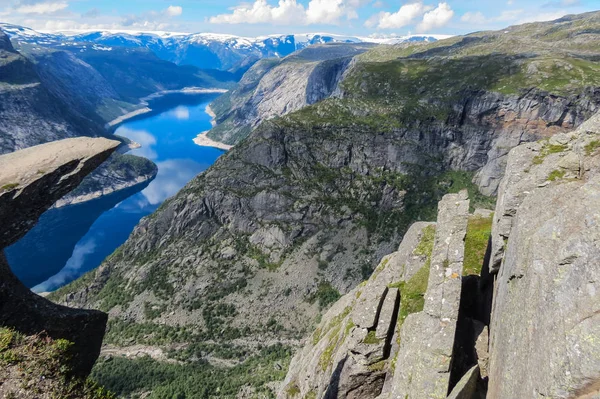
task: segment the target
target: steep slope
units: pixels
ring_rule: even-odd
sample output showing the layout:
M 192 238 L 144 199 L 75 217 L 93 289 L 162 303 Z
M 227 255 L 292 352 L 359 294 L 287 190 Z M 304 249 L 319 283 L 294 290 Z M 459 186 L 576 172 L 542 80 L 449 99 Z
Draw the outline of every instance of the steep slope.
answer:
M 32 64 L 14 49 L 6 35 L 0 31 L 0 101 L 2 105 L 0 109 L 0 155 L 5 153 L 49 141 L 78 136 L 96 136 L 100 133 L 94 124 L 73 114 L 43 86 Z
M 107 397 L 104 392 L 84 383 L 99 354 L 108 316 L 100 312 L 70 309 L 52 303 L 34 294 L 17 280 L 6 261 L 3 250 L 26 234 L 46 210 L 57 200 L 78 185 L 86 175 L 108 158 L 120 143 L 105 139 L 77 138 L 40 145 L 0 157 L 0 336 L 0 396 L 29 398 L 38 397 Z
M 471 181 L 476 172 L 478 185 L 486 194 L 496 194 L 509 150 L 517 145 L 573 129 L 594 114 L 600 106 L 599 71 L 596 59 L 600 13 L 508 29 L 509 34 L 489 32 L 421 46 L 375 48 L 356 57 L 339 85 L 338 95 L 287 115 L 263 123 L 218 162 L 138 226 L 126 244 L 94 272 L 53 295 L 53 299 L 76 306 L 97 307 L 111 312 L 113 319 L 107 341 L 115 345 L 144 344 L 180 360 L 208 359 L 219 365 L 227 355 L 241 360 L 257 351 L 256 344 L 295 343 L 308 332 L 322 310 L 370 275 L 380 259 L 394 250 L 413 221 L 435 219 L 437 202 L 445 193 L 470 188 L 471 206 L 489 206 L 493 199 L 480 195 Z M 233 349 L 225 355 L 220 350 L 224 345 Z
M 46 55 L 54 61 L 40 60 L 35 64 L 16 51 L 7 36 L 0 31 L 0 148 L 0 155 L 36 145 L 66 138 L 85 136 L 95 137 L 112 136 L 104 128 L 105 118 L 112 118 L 136 106 L 121 101 L 119 96 L 99 73 L 89 65 L 66 52 L 57 52 Z M 137 185 L 152 179 L 156 174 L 156 167 L 150 160 L 114 153 L 99 171 L 86 178 L 86 182 L 65 201 L 72 202 L 77 196 L 79 201 L 105 193 Z M 99 187 L 100 181 L 105 187 Z
M 223 95 L 210 105 L 216 116 L 217 126 L 207 134 L 212 139 L 229 144 L 235 144 L 248 136 L 251 131 L 263 121 L 290 113 L 329 97 L 337 88 L 339 82 L 353 57 L 366 51 L 374 46 L 366 44 L 331 44 L 313 46 L 295 53 L 283 59 L 268 59 L 257 62 L 244 76 L 235 89 Z
M 599 349 L 598 268 L 598 198 L 600 163 L 600 113 L 574 131 L 517 147 L 509 153 L 506 177 L 502 181 L 495 213 L 478 212 L 468 219 L 466 196 L 446 196 L 439 206 L 437 224 L 416 223 L 406 234 L 398 251 L 384 258 L 371 278 L 335 303 L 291 363 L 287 377 L 279 392 L 278 398 L 454 398 L 594 398 L 599 396 L 600 360 Z

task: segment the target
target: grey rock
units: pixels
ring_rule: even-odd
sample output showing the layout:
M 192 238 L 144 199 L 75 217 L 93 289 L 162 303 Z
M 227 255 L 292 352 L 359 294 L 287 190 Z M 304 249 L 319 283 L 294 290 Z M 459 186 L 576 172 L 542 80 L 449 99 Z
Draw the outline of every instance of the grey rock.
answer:
M 497 277 L 490 335 L 490 362 L 488 398 L 527 397 L 547 397 L 560 398 L 583 397 L 593 391 L 600 377 L 600 299 L 600 284 L 598 280 L 600 250 L 597 243 L 600 238 L 599 206 L 600 190 L 600 156 L 586 152 L 585 146 L 600 134 L 600 115 L 587 122 L 573 135 L 558 138 L 569 147 L 564 152 L 574 152 L 581 158 L 586 171 L 580 179 L 559 179 L 541 188 L 533 183 L 555 168 L 568 154 L 555 154 L 545 157 L 542 163 L 533 164 L 527 173 L 514 169 L 529 156 L 532 149 L 526 146 L 514 149 L 509 156 L 509 167 L 500 195 L 506 200 L 498 204 L 497 214 L 510 214 L 510 229 L 501 237 L 494 235 L 493 240 L 508 238 L 502 264 Z M 516 197 L 516 189 L 524 190 L 518 202 L 514 201 L 510 212 L 506 212 L 508 199 Z
M 450 394 L 446 399 L 477 399 L 476 394 L 478 382 L 480 375 L 479 366 L 477 365 L 471 368 L 461 379 L 454 388 Z
M 392 323 L 398 313 L 398 309 L 400 298 L 399 292 L 397 288 L 392 288 L 388 290 L 380 312 L 378 323 L 376 329 L 376 338 L 384 340 L 389 340 L 393 334 L 394 325 Z
M 319 45 L 304 49 L 280 60 L 271 60 L 259 61 L 246 73 L 239 84 L 229 93 L 215 101 L 211 106 L 216 115 L 216 120 L 220 125 L 210 131 L 207 135 L 218 141 L 234 144 L 248 136 L 252 129 L 264 121 L 296 111 L 308 105 L 314 104 L 332 95 L 336 89 L 353 56 L 363 53 L 373 45 L 361 43 L 347 44 Z
M 396 288 L 387 288 L 387 286 L 410 278 L 413 274 L 405 266 L 405 261 L 412 261 L 413 267 L 419 269 L 426 263 L 426 257 L 414 255 L 415 248 L 419 245 L 424 228 L 436 224 L 419 222 L 411 226 L 402 241 L 397 252 L 383 258 L 376 270 L 366 283 L 356 288 L 343 297 L 325 314 L 314 335 L 307 340 L 304 347 L 295 355 L 277 398 L 288 398 L 287 389 L 293 385 L 297 386 L 303 396 L 310 392 L 317 392 L 317 397 L 338 398 L 357 398 L 365 399 L 378 397 L 382 392 L 386 378 L 392 374 L 390 361 L 394 354 L 395 336 L 396 332 L 393 323 L 398 314 L 398 300 L 401 295 Z M 373 315 L 368 316 L 367 307 L 355 314 L 366 320 L 374 334 L 368 343 L 364 343 L 370 330 L 358 326 L 354 318 L 354 310 L 372 301 L 379 302 L 378 306 L 368 308 Z M 337 343 L 331 356 L 331 364 L 324 368 L 321 359 L 325 351 L 331 348 L 332 343 Z M 385 296 L 378 295 L 365 302 L 359 300 L 370 292 L 387 292 Z M 330 328 L 332 324 L 341 326 L 335 337 L 330 336 Z M 343 319 L 339 320 L 343 314 L 347 314 Z
M 0 248 L 5 248 L 26 234 L 36 222 L 43 212 L 52 206 L 55 201 L 78 185 L 83 178 L 110 156 L 120 143 L 104 139 L 79 138 L 55 142 L 0 156 Z M 107 321 L 107 315 L 98 311 L 76 310 L 54 304 L 30 291 L 12 273 L 3 254 L 0 252 L 0 326 L 12 328 L 26 335 L 32 335 L 44 332 L 54 339 L 66 339 L 74 344 L 71 365 L 76 376 L 87 376 L 99 355 Z
M 52 206 L 54 202 L 79 185 L 83 178 L 109 157 L 120 143 L 106 139 L 75 138 L 32 147 L 13 153 L 0 156 L 0 225 L 2 229 L 0 236 L 0 248 L 5 248 L 23 237 L 35 224 L 42 213 Z
M 424 308 L 422 312 L 409 315 L 404 321 L 401 332 L 401 342 L 397 358 L 396 367 L 391 395 L 393 399 L 409 397 L 445 398 L 449 388 L 450 371 L 462 286 L 461 280 L 464 255 L 464 239 L 466 234 L 469 211 L 469 200 L 465 191 L 458 194 L 446 195 L 439 204 L 438 219 L 430 269 L 430 273 Z
M 479 371 L 482 378 L 487 378 L 489 371 L 489 328 L 483 324 L 477 321 L 474 321 L 474 330 L 476 338 L 475 346 L 475 350 L 479 367 Z

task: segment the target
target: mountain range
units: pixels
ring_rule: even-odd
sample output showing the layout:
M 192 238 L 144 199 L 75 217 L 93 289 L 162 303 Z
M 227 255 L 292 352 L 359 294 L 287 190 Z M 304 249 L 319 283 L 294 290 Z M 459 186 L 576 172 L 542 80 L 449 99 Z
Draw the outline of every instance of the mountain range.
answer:
M 429 274 L 434 297 L 444 304 L 443 291 L 452 296 L 452 307 L 460 301 L 460 286 L 445 290 L 444 277 L 461 282 L 463 258 L 457 246 L 463 243 L 468 214 L 478 208 L 488 221 L 499 195 L 490 269 L 482 275 L 489 234 L 480 236 L 478 249 L 465 249 L 466 256 L 477 256 L 470 280 L 492 285 L 504 252 L 515 255 L 522 242 L 505 230 L 521 196 L 540 188 L 574 184 L 583 162 L 568 155 L 572 147 L 592 158 L 598 146 L 585 131 L 567 136 L 600 110 L 600 69 L 598 65 L 600 13 L 589 13 L 548 22 L 514 26 L 495 32 L 480 32 L 430 43 L 414 43 L 360 48 L 348 43 L 313 46 L 270 64 L 263 60 L 250 69 L 229 94 L 213 103 L 217 114 L 239 128 L 237 137 L 227 137 L 228 128 L 217 132 L 237 145 L 137 226 L 127 242 L 96 270 L 51 295 L 50 299 L 69 306 L 100 309 L 111 314 L 106 341 L 114 354 L 146 353 L 149 357 L 134 359 L 108 355 L 96 368 L 94 376 L 127 398 L 153 387 L 151 397 L 271 396 L 278 391 L 281 398 L 351 397 L 375 398 L 382 392 L 384 379 L 405 377 L 401 397 L 445 397 L 454 384 L 444 382 L 439 394 L 425 394 L 412 386 L 448 377 L 454 333 L 437 335 L 437 327 L 457 318 L 427 319 L 424 313 L 402 335 L 401 363 L 396 367 L 389 352 L 396 309 L 393 297 L 389 306 L 379 300 L 393 289 L 400 289 L 403 315 L 421 312 Z M 426 275 L 408 273 L 405 280 L 391 277 L 377 292 L 362 288 L 386 269 L 385 255 L 394 253 L 404 236 L 412 250 L 399 252 L 415 257 Z M 501 271 L 499 290 L 515 316 L 523 307 L 534 313 L 528 302 L 508 294 L 504 288 L 527 280 L 535 292 L 535 284 L 512 256 L 505 258 L 513 272 Z M 439 234 L 408 234 L 413 221 L 436 221 L 438 202 L 446 193 L 455 193 L 440 204 Z M 511 315 L 511 327 L 490 323 L 490 308 L 476 319 L 508 337 L 517 328 L 525 346 L 527 333 Z M 352 373 L 355 360 L 365 367 L 356 370 L 360 378 L 377 380 L 368 393 L 356 390 L 362 379 L 345 386 L 345 370 Z M 513 148 L 523 148 L 529 159 L 505 178 L 505 171 Z M 504 376 L 514 373 L 496 367 L 496 392 L 522 392 Z M 429 356 L 428 341 L 434 349 L 425 373 L 411 372 L 413 353 Z M 305 345 L 304 357 L 297 355 L 284 386 L 277 385 L 290 360 L 290 353 Z M 504 195 L 507 185 L 522 178 L 528 183 L 520 191 L 518 184 L 508 200 Z M 466 359 L 450 379 L 461 379 L 472 356 L 465 350 Z M 508 340 L 502 352 L 493 355 L 515 364 Z M 444 343 L 442 366 L 433 365 L 439 342 Z M 559 292 L 576 292 L 576 287 L 555 281 Z M 557 238 L 560 234 L 547 224 L 539 233 Z M 389 310 L 383 333 L 373 323 L 384 315 Z M 354 330 L 357 347 L 344 347 Z M 538 364 L 553 364 L 540 350 Z M 408 271 L 410 258 L 393 266 Z M 344 294 L 344 298 L 321 320 L 322 314 Z M 564 262 L 575 262 L 565 246 Z M 430 243 L 437 242 L 429 263 Z M 276 107 L 280 101 L 289 101 L 290 107 Z M 527 397 L 528 393 L 493 397 Z M 245 109 L 270 111 L 248 114 Z
M 197 33 L 193 34 L 164 32 L 110 31 L 80 31 L 44 33 L 27 28 L 8 24 L 0 24 L 0 28 L 12 38 L 22 43 L 47 47 L 69 49 L 76 52 L 111 52 L 115 47 L 132 48 L 144 48 L 150 50 L 160 58 L 181 65 L 193 65 L 202 69 L 228 70 L 233 72 L 247 69 L 251 63 L 263 58 L 284 57 L 296 51 L 316 44 L 333 43 L 361 43 L 396 44 L 404 42 L 429 42 L 448 37 L 444 35 L 415 35 L 393 38 L 372 38 L 344 36 L 325 33 L 287 34 L 263 36 L 254 38 L 212 33 Z

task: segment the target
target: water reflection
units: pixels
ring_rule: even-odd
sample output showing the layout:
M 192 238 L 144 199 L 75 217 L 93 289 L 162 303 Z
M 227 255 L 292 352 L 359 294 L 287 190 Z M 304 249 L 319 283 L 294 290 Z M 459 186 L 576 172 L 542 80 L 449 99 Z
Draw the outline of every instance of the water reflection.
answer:
M 83 204 L 48 211 L 30 233 L 7 251 L 8 260 L 15 274 L 29 287 L 33 287 L 36 292 L 52 291 L 100 265 L 102 261 L 124 242 L 140 219 L 156 210 L 164 200 L 174 195 L 195 176 L 213 164 L 224 151 L 195 145 L 192 140 L 199 133 L 210 128 L 210 116 L 205 113 L 206 106 L 215 96 L 186 96 L 176 95 L 158 100 L 150 107 L 161 110 L 131 121 L 119 127 L 114 133 L 140 143 L 143 147 L 130 152 L 135 155 L 143 156 L 153 160 L 159 168 L 157 177 L 148 186 L 127 190 Z

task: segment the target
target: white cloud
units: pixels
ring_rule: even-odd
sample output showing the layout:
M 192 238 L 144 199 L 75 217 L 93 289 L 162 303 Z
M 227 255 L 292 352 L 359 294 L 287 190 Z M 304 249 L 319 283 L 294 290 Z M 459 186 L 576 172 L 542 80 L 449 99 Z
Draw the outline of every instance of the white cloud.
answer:
M 436 8 L 430 11 L 425 14 L 421 23 L 417 27 L 417 32 L 426 32 L 438 28 L 445 26 L 454 16 L 454 12 L 448 3 L 444 2 L 439 4 Z
M 379 29 L 394 29 L 401 28 L 410 24 L 418 17 L 419 17 L 432 8 L 431 6 L 427 6 L 422 3 L 418 2 L 403 5 L 396 13 L 385 12 L 379 13 L 367 21 L 366 25 L 369 27 L 375 26 Z
M 189 120 L 190 116 L 189 108 L 184 106 L 180 106 L 171 111 L 171 115 L 173 115 L 176 119 L 181 120 Z
M 84 242 L 78 243 L 74 249 L 71 257 L 67 262 L 63 269 L 57 274 L 32 289 L 35 293 L 41 293 L 54 290 L 68 282 L 69 282 L 76 278 L 80 274 L 80 270 L 84 264 L 87 256 L 94 253 L 97 245 L 95 239 L 91 238 Z
M 568 14 L 568 12 L 564 10 L 551 13 L 534 14 L 524 18 L 518 21 L 519 24 L 526 23 L 537 22 L 541 22 L 552 21 L 560 18 Z
M 211 24 L 241 24 L 246 23 L 251 24 L 266 23 L 282 25 L 338 24 L 343 20 L 358 19 L 357 8 L 365 4 L 369 0 L 311 0 L 306 8 L 296 0 L 279 0 L 276 5 L 272 5 L 266 0 L 256 0 L 251 4 L 242 4 L 233 8 L 231 13 L 217 15 L 208 19 Z
M 482 13 L 478 11 L 479 12 L 468 12 L 464 14 L 461 18 L 461 22 L 470 23 L 468 24 L 482 25 L 486 23 L 487 21 L 486 17 Z
M 524 13 L 524 9 L 517 9 L 513 10 L 506 10 L 501 12 L 498 16 L 494 18 L 490 18 L 486 17 L 483 13 L 479 11 L 473 12 L 467 12 L 461 17 L 461 21 L 467 23 L 475 25 L 479 25 L 490 24 L 498 22 L 508 22 L 515 21 Z
M 14 11 L 17 13 L 26 14 L 51 14 L 66 9 L 69 5 L 67 2 L 64 1 L 60 2 L 53 2 L 49 3 L 43 2 L 32 4 L 28 4 L 17 7 Z
M 173 6 L 171 5 L 166 9 L 164 13 L 168 16 L 171 17 L 181 16 L 183 11 L 183 8 L 180 6 Z
M 444 2 L 439 3 L 436 7 L 425 4 L 421 1 L 406 4 L 400 7 L 398 11 L 393 13 L 389 12 L 381 12 L 369 18 L 365 24 L 368 27 L 375 27 L 378 29 L 398 29 L 412 24 L 422 17 L 422 19 L 417 26 L 417 31 L 422 32 L 442 27 L 446 25 L 454 16 L 454 12 L 448 3 Z

